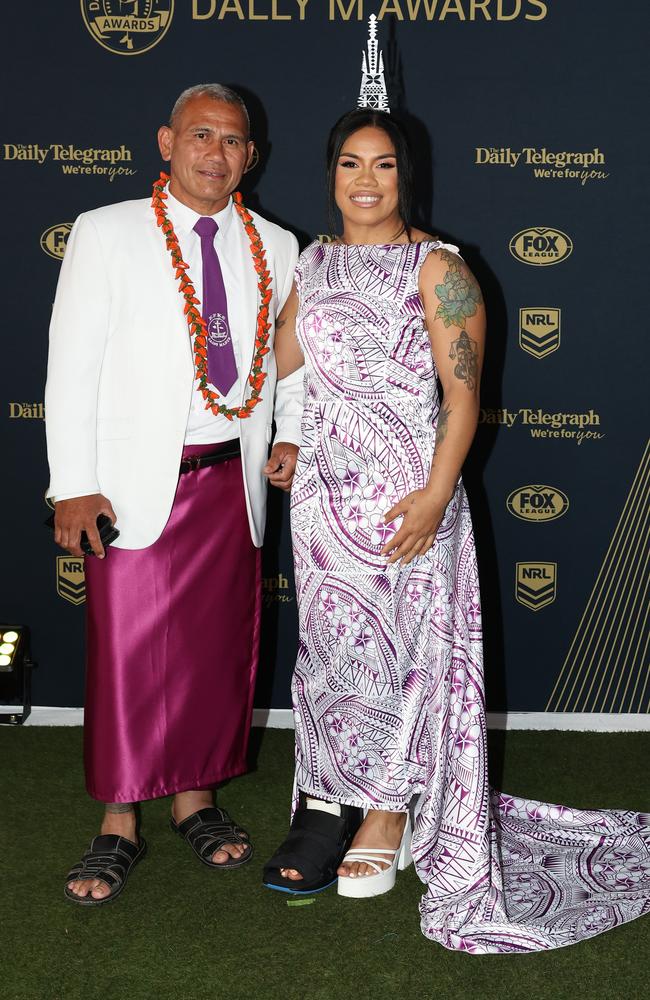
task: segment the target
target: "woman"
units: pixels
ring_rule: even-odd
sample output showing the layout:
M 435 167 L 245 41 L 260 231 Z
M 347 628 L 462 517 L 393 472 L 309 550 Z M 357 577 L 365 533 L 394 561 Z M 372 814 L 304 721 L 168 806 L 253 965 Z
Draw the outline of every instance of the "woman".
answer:
M 472 526 L 460 472 L 476 429 L 486 317 L 478 285 L 455 249 L 410 226 L 411 163 L 405 135 L 392 115 L 359 109 L 344 116 L 332 130 L 328 150 L 330 203 L 342 213 L 342 236 L 330 244 L 313 243 L 300 257 L 294 290 L 278 322 L 275 347 L 280 379 L 306 363 L 303 440 L 290 502 L 301 632 L 293 688 L 297 751 L 295 811 L 288 837 L 264 870 L 267 887 L 297 894 L 318 891 L 337 881 L 341 896 L 372 896 L 389 890 L 414 851 L 418 873 L 428 887 L 421 904 L 423 932 L 446 946 L 475 952 L 529 951 L 566 945 L 641 914 L 650 907 L 649 818 L 621 812 L 588 813 L 490 794 L 486 769 L 480 602 Z M 416 816 L 411 844 L 409 809 Z

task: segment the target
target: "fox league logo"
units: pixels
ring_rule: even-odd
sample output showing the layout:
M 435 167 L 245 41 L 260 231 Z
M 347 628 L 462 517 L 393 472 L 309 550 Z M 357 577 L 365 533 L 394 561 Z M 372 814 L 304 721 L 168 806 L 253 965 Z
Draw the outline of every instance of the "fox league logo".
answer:
M 506 502 L 507 508 L 512 515 L 520 519 L 536 523 L 554 520 L 565 514 L 569 507 L 569 500 L 566 494 L 556 488 L 543 485 L 528 485 L 513 491 L 508 497 Z
M 81 0 L 81 12 L 87 29 L 98 44 L 113 53 L 123 55 L 136 55 L 144 53 L 158 44 L 170 26 L 174 10 L 174 0 Z
M 520 231 L 512 237 L 509 246 L 511 254 L 522 263 L 538 266 L 547 266 L 559 263 L 564 260 L 572 253 L 573 245 L 571 238 L 560 230 L 543 227 L 537 227 Z
M 47 254 L 57 260 L 62 260 L 64 256 L 68 238 L 73 224 L 67 222 L 52 226 L 43 233 L 40 238 L 40 245 L 42 250 Z
M 561 309 L 553 307 L 524 307 L 519 310 L 519 344 L 520 348 L 539 360 L 558 350 L 560 344 Z

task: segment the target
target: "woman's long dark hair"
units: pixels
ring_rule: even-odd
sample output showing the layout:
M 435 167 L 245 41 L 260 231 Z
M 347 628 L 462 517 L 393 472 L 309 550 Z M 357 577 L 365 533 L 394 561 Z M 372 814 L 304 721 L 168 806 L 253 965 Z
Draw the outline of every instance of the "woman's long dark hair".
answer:
M 328 217 L 331 234 L 335 233 L 338 227 L 337 207 L 335 197 L 335 177 L 338 160 L 345 142 L 353 133 L 365 127 L 374 127 L 383 130 L 390 139 L 395 149 L 398 184 L 398 211 L 405 230 L 410 238 L 413 185 L 413 167 L 410 146 L 405 130 L 396 118 L 389 113 L 369 109 L 359 108 L 345 114 L 336 122 L 330 133 L 327 146 Z

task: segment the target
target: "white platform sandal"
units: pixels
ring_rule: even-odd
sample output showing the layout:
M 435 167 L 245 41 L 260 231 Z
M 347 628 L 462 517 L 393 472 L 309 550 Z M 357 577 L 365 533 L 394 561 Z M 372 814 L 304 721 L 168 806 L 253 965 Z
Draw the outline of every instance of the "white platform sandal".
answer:
M 404 871 L 413 861 L 410 849 L 411 837 L 411 822 L 408 813 L 400 847 L 396 850 L 359 848 L 349 850 L 341 863 L 356 862 L 364 863 L 375 869 L 375 874 L 353 877 L 339 876 L 337 889 L 338 895 L 353 898 L 361 898 L 377 896 L 391 890 L 395 883 L 398 869 Z M 388 867 L 383 869 L 379 861 L 387 862 L 392 854 L 392 859 Z

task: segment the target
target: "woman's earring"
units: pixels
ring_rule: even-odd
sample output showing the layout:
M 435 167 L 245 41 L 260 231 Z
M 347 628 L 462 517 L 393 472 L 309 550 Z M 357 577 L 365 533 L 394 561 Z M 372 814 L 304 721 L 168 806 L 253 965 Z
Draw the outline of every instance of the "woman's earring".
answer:
M 251 155 L 250 160 L 244 172 L 247 173 L 254 169 L 258 165 L 260 158 L 259 153 L 257 147 L 253 147 Z

